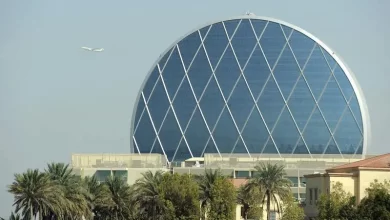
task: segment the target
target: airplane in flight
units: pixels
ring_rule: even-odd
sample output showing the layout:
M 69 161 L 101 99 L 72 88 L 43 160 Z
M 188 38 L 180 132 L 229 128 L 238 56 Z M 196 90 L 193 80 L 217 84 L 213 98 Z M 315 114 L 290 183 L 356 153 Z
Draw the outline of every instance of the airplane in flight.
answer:
M 83 49 L 89 51 L 96 52 L 100 52 L 104 51 L 104 48 L 94 48 L 84 47 L 80 47 Z

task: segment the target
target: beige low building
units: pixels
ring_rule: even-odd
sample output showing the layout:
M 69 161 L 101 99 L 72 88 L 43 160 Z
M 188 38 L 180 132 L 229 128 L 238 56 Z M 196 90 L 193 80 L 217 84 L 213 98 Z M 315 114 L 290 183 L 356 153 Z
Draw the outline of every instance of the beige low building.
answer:
M 390 180 L 390 154 L 385 154 L 383 155 L 377 156 L 362 160 L 330 168 L 325 170 L 325 173 L 318 173 L 305 175 L 306 181 L 306 196 L 305 213 L 307 217 L 316 217 L 318 214 L 316 203 L 322 193 L 327 193 L 332 192 L 332 185 L 338 182 L 342 183 L 345 191 L 350 193 L 356 197 L 356 201 L 358 202 L 366 196 L 365 191 L 375 179 L 380 182 L 386 180 Z
M 183 173 L 200 174 L 204 173 L 205 169 L 219 169 L 226 175 L 232 178 L 236 186 L 240 185 L 252 177 L 255 167 L 259 162 L 283 164 L 288 177 L 293 183 L 292 192 L 297 201 L 304 203 L 306 198 L 306 180 L 304 176 L 316 172 L 320 173 L 329 168 L 343 164 L 358 161 L 360 160 L 354 157 L 346 158 L 340 158 L 340 155 L 284 155 L 262 154 L 249 156 L 242 154 L 205 154 L 204 157 L 196 158 L 190 158 L 182 162 L 176 163 L 168 163 L 162 154 L 145 154 L 141 155 L 137 154 L 73 154 L 71 165 L 75 173 L 83 177 L 95 175 L 99 181 L 105 181 L 106 178 L 111 175 L 121 176 L 126 179 L 128 184 L 132 184 L 138 179 L 142 177 L 142 173 L 149 171 L 153 172 L 159 170 L 167 171 L 175 173 Z M 241 214 L 241 206 L 237 206 L 237 220 L 242 219 Z M 272 219 L 279 219 L 278 213 L 272 211 Z

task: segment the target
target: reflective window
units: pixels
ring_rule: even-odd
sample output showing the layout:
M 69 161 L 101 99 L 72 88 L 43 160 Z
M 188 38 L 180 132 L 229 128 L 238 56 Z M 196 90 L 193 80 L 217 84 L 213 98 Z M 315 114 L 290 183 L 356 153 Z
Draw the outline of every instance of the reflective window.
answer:
M 162 70 L 161 73 L 165 85 L 169 95 L 172 100 L 174 96 L 185 75 L 185 71 L 178 51 L 176 47 L 171 56 Z
M 277 83 L 285 99 L 287 100 L 297 80 L 300 75 L 300 70 L 298 65 L 289 47 L 285 47 L 284 51 L 283 51 L 279 60 L 273 72 Z
M 216 72 L 215 70 L 215 75 L 218 81 L 218 83 L 221 88 L 222 92 L 226 99 L 229 96 L 233 89 L 233 87 L 236 83 L 241 72 L 235 57 L 233 53 L 233 51 L 230 46 L 228 46 L 220 62 L 217 67 Z
M 209 59 L 214 69 L 216 69 L 215 68 L 228 44 L 228 39 L 227 37 L 222 23 L 217 23 L 212 25 L 204 41 L 205 50 L 206 50 Z
M 240 20 L 227 20 L 229 21 L 224 21 L 223 23 L 224 25 L 229 38 L 230 39 L 231 39 L 237 28 L 239 23 L 242 21 Z
M 330 139 L 330 133 L 328 129 L 320 111 L 317 107 L 308 122 L 307 126 L 304 131 L 303 135 L 306 143 L 309 149 L 312 154 L 322 154 L 324 151 Z
M 235 54 L 237 57 L 239 65 L 243 68 L 247 62 L 254 48 L 257 44 L 257 39 L 254 32 L 251 24 L 249 20 L 242 20 L 238 28 L 231 41 L 232 46 Z
M 228 106 L 233 116 L 235 122 L 240 130 L 241 130 L 250 115 L 249 115 L 255 103 L 251 96 L 247 85 L 244 79 L 244 78 L 241 77 L 238 82 L 231 96 L 228 101 Z
M 303 33 L 281 24 L 258 19 L 234 19 L 213 24 L 200 29 L 188 35 L 162 55 L 146 81 L 136 108 L 133 128 L 133 138 L 141 153 L 163 153 L 171 161 L 182 161 L 190 157 L 202 157 L 204 153 L 245 154 L 263 153 L 268 154 L 337 154 L 363 154 L 363 121 L 359 102 L 351 84 L 342 67 L 325 49 Z M 135 151 L 139 150 L 134 146 Z
M 273 22 L 269 22 L 260 40 L 260 43 L 265 54 L 267 60 L 271 68 L 273 68 L 286 43 L 286 39 L 279 24 Z
M 219 149 L 223 152 L 230 153 L 232 150 L 234 146 L 238 136 L 238 132 L 235 126 L 231 116 L 227 108 L 225 108 L 223 112 L 213 133 L 213 136 L 218 148 Z
M 319 46 L 317 45 L 314 49 L 311 55 L 308 60 L 306 65 L 303 71 L 303 73 L 314 96 L 318 101 L 320 99 L 319 98 L 326 84 L 329 79 L 331 72 L 331 71 Z
M 201 40 L 199 34 L 199 32 L 193 32 L 193 33 L 186 37 L 181 41 L 178 43 L 178 47 L 180 51 L 181 57 L 185 66 L 186 69 L 188 69 L 195 56 L 201 45 Z
M 195 110 L 196 105 L 196 101 L 194 97 L 191 89 L 187 79 L 185 78 L 182 83 L 180 88 L 179 88 L 174 100 L 173 101 L 173 105 L 176 115 L 181 126 L 184 129 L 187 125 L 192 115 Z
M 250 20 L 255 33 L 258 39 L 259 37 L 260 39 L 260 37 L 264 30 L 267 24 L 267 21 L 254 19 L 252 19 Z
M 314 49 L 315 43 L 313 40 L 297 31 L 293 31 L 293 32 L 289 39 L 289 44 L 291 47 L 296 58 L 301 69 L 304 69 L 306 63 L 313 49 Z
M 250 90 L 253 95 L 255 99 L 257 99 L 264 86 L 268 79 L 270 75 L 270 70 L 262 52 L 259 46 L 256 46 L 256 47 L 251 56 L 244 70 L 244 75 L 249 86 Z
M 332 131 L 333 132 L 342 115 L 344 111 L 347 107 L 347 104 L 336 81 L 332 75 L 323 93 L 319 102 L 319 106 L 326 120 L 328 125 Z

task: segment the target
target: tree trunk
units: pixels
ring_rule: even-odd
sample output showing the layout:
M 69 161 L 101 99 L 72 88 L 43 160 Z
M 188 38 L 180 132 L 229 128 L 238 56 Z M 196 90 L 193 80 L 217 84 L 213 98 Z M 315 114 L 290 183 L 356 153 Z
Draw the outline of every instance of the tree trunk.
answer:
M 269 191 L 266 192 L 267 200 L 267 219 L 270 220 L 271 219 L 270 216 L 270 202 L 271 196 Z

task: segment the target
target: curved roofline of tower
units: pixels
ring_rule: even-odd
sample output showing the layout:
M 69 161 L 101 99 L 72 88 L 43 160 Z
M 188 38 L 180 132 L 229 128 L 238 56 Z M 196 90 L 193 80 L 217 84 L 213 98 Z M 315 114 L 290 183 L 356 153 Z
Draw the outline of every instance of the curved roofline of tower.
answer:
M 215 20 L 199 26 L 195 28 L 183 35 L 171 44 L 156 60 L 151 67 L 141 86 L 136 98 L 132 113 L 130 135 L 130 150 L 132 154 L 134 152 L 133 139 L 134 125 L 134 121 L 140 97 L 146 83 L 154 69 L 159 62 L 165 54 L 182 40 L 194 32 L 213 24 L 218 23 L 225 21 L 240 19 L 255 19 L 268 21 L 284 25 L 302 33 L 310 38 L 326 50 L 340 66 L 346 75 L 352 86 L 356 95 L 359 105 L 362 117 L 363 127 L 363 136 L 364 140 L 363 145 L 362 158 L 364 158 L 367 153 L 367 149 L 371 141 L 371 136 L 370 119 L 369 115 L 368 108 L 365 97 L 361 88 L 357 81 L 357 80 L 351 69 L 350 69 L 339 55 L 322 41 L 309 32 L 297 26 L 279 19 L 263 16 L 259 16 L 252 14 L 247 15 L 235 16 L 227 19 L 219 20 Z

